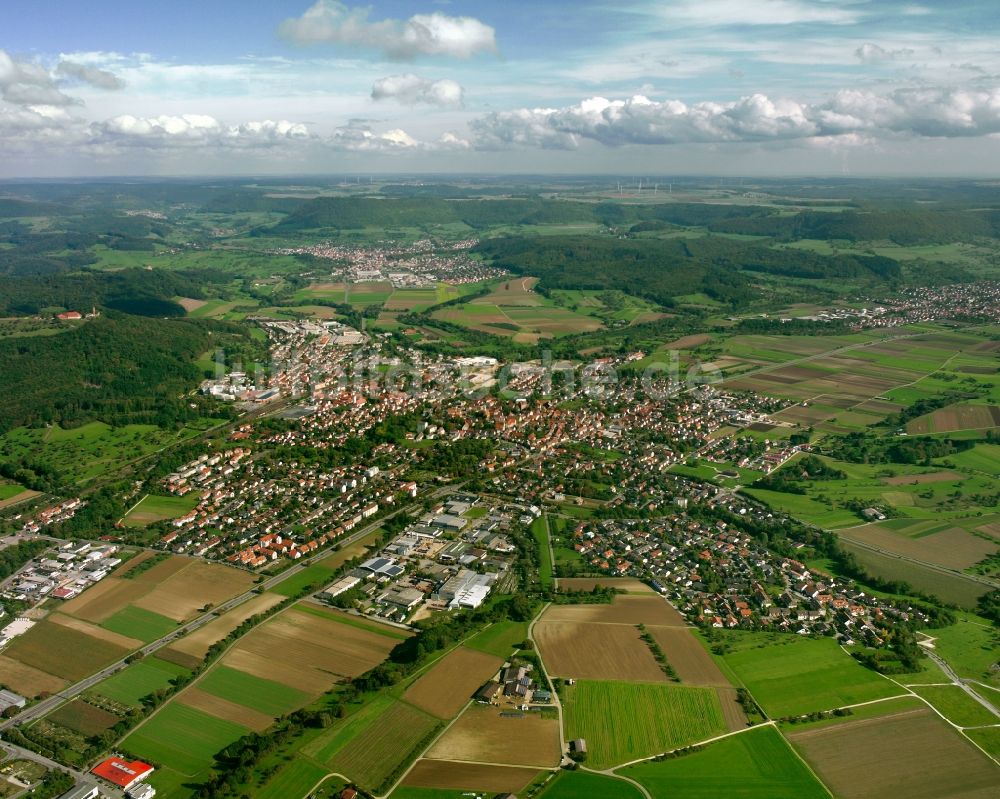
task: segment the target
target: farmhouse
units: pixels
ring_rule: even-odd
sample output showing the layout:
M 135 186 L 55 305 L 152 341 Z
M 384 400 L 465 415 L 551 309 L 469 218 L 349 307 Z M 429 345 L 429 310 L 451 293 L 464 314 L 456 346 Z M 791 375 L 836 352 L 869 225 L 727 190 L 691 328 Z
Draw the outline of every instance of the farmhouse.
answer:
M 476 701 L 490 704 L 494 704 L 498 703 L 499 699 L 503 692 L 503 686 L 496 682 L 491 682 L 480 688 L 475 695 Z
M 126 791 L 149 776 L 154 770 L 153 766 L 140 761 L 127 761 L 113 755 L 92 768 L 91 772 Z

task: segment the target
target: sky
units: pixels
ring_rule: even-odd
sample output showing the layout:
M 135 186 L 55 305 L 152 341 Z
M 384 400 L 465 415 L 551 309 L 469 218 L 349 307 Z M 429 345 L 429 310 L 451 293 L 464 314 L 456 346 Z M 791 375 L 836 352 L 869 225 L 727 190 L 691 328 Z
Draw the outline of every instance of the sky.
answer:
M 0 9 L 0 177 L 422 173 L 548 173 L 759 176 L 847 174 L 861 176 L 997 176 L 1000 171 L 1000 2 L 988 0 L 429 0 L 358 3 L 342 0 L 173 0 L 167 3 L 110 0 L 7 0 Z

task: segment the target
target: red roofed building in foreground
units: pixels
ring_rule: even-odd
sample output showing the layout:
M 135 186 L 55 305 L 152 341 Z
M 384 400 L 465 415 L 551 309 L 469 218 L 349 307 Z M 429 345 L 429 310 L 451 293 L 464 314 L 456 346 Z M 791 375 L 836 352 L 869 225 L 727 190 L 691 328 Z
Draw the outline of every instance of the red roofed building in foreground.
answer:
M 128 761 L 113 756 L 103 761 L 92 769 L 92 773 L 123 789 L 127 789 L 144 779 L 155 770 L 152 766 L 140 761 Z

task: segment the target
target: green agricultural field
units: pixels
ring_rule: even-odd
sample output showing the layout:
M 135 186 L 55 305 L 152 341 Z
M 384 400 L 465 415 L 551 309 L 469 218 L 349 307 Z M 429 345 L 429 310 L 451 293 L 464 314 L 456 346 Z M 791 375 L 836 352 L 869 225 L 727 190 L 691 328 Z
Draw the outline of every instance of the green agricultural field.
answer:
M 1000 458 L 1000 445 L 996 444 L 978 443 L 971 449 L 939 459 L 934 462 L 942 464 L 946 462 L 953 464 L 955 468 L 981 472 L 988 474 L 995 475 Z
M 769 634 L 738 631 L 718 631 L 714 639 L 723 646 L 725 663 L 745 686 L 768 715 L 775 718 L 835 708 L 899 694 L 904 691 L 898 685 L 861 665 L 841 649 L 833 638 L 814 639 L 788 634 Z
M 309 695 L 294 688 L 269 680 L 257 677 L 226 666 L 215 666 L 196 684 L 199 689 L 237 704 L 252 708 L 275 717 L 282 715 L 305 705 L 309 699 Z
M 575 686 L 565 686 L 564 710 L 567 739 L 586 738 L 588 745 L 588 766 L 600 769 L 610 767 L 686 745 L 724 733 L 727 729 L 717 694 L 714 689 L 674 685 L 593 681 L 579 681 Z
M 946 686 L 915 686 L 911 689 L 929 702 L 947 719 L 954 724 L 961 727 L 973 727 L 1000 724 L 1000 718 L 970 696 L 956 684 Z
M 95 692 L 126 705 L 139 706 L 143 697 L 155 691 L 167 688 L 175 677 L 188 675 L 190 671 L 173 663 L 150 656 L 131 665 L 100 683 L 94 688 Z
M 635 786 L 624 780 L 604 775 L 579 771 L 572 772 L 562 771 L 554 778 L 539 795 L 539 799 L 591 799 L 596 796 L 605 799 L 641 799 L 642 794 Z
M 889 580 L 906 582 L 915 589 L 934 596 L 947 603 L 952 603 L 967 609 L 975 608 L 980 597 L 989 590 L 989 586 L 955 573 L 936 570 L 901 558 L 880 553 L 846 540 L 841 540 L 841 545 L 845 550 L 854 554 L 858 562 L 868 573 Z
M 177 622 L 153 612 L 132 605 L 128 605 L 102 622 L 101 626 L 120 634 L 147 642 L 153 641 L 163 637 L 177 628 Z
M 495 623 L 465 642 L 465 646 L 483 652 L 505 658 L 509 656 L 514 648 L 518 646 L 527 638 L 528 624 L 524 622 L 505 621 Z
M 784 512 L 794 517 L 826 529 L 833 529 L 850 526 L 860 523 L 860 517 L 852 511 L 832 505 L 828 506 L 808 496 L 754 488 L 743 488 L 745 493 L 774 509 Z
M 975 743 L 994 758 L 1000 758 L 1000 727 L 991 727 L 987 728 L 971 730 L 966 730 L 965 734 Z
M 288 799 L 292 797 L 306 797 L 314 787 L 327 776 L 328 770 L 304 759 L 298 758 L 285 765 L 270 779 L 261 787 L 254 791 L 253 796 L 257 799 Z
M 532 522 L 531 527 L 531 532 L 538 545 L 539 561 L 539 582 L 543 590 L 550 588 L 553 580 L 553 567 L 551 553 L 549 547 L 549 530 L 546 517 L 542 516 Z
M 821 799 L 831 795 L 774 727 L 759 727 L 709 744 L 701 750 L 659 762 L 647 762 L 622 770 L 622 774 L 638 781 L 655 797 L 669 797 L 673 799 L 715 799 L 723 796 L 729 799 Z
M 370 718 L 369 724 L 355 725 L 349 738 L 343 738 L 341 746 L 324 761 L 332 770 L 345 775 L 362 785 L 376 792 L 387 787 L 382 784 L 395 773 L 398 768 L 416 754 L 415 750 L 430 743 L 430 737 L 440 726 L 440 722 L 405 702 L 395 701 L 386 710 Z
M 335 570 L 317 564 L 313 564 L 293 575 L 279 584 L 271 590 L 286 597 L 293 597 L 308 587 L 313 585 L 317 586 L 317 590 L 327 583 L 331 581 L 336 573 Z
M 59 677 L 73 681 L 80 680 L 129 654 L 129 649 L 45 619 L 15 639 L 4 651 L 5 656 Z
M 816 728 L 869 719 L 880 718 L 884 716 L 908 711 L 925 709 L 927 705 L 919 698 L 910 694 L 905 694 L 876 702 L 852 708 L 847 715 L 811 720 L 800 719 L 795 721 L 778 722 L 777 727 L 783 734 L 790 734 Z
M 368 727 L 377 723 L 378 718 L 392 706 L 395 700 L 387 694 L 378 694 L 345 718 L 337 721 L 305 746 L 302 752 L 319 762 L 328 764 L 336 753 Z
M 13 483 L 2 483 L 0 486 L 0 502 L 11 498 L 23 492 L 25 488 L 19 484 Z
M 153 523 L 182 516 L 195 508 L 199 500 L 198 492 L 191 492 L 183 497 L 147 495 L 127 512 L 123 520 L 126 526 L 143 527 Z
M 161 764 L 187 777 L 198 777 L 212 764 L 214 755 L 228 745 L 249 732 L 246 728 L 172 701 L 158 711 L 124 740 L 122 745 L 127 751 Z
M 946 661 L 959 676 L 977 680 L 1000 689 L 1000 673 L 994 667 L 1000 660 L 1000 631 L 981 618 L 970 615 L 960 617 L 956 624 L 927 632 L 934 638 L 934 651 Z

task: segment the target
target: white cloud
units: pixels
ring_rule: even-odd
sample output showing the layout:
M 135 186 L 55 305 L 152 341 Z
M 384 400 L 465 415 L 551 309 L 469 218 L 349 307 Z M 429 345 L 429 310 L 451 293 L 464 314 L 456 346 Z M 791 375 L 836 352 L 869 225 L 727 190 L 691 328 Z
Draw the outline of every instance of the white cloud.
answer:
M 427 104 L 445 107 L 461 108 L 464 104 L 464 90 L 462 86 L 450 79 L 433 80 L 410 73 L 390 76 L 376 80 L 372 88 L 371 97 L 377 101 L 390 99 L 406 105 Z
M 852 135 L 868 137 L 972 137 L 1000 133 L 1000 90 L 922 88 L 902 89 L 885 94 L 844 89 L 822 103 L 812 104 L 754 94 L 729 103 L 704 102 L 690 105 L 677 100 L 658 102 L 639 95 L 622 101 L 595 97 L 562 109 L 525 109 L 491 114 L 470 122 L 476 148 L 482 149 L 525 147 L 574 149 L 582 138 L 613 146 L 632 144 L 661 145 L 669 144 L 782 141 L 834 137 L 848 141 Z
M 666 20 L 681 24 L 710 27 L 729 26 L 790 25 L 808 23 L 849 24 L 857 22 L 861 17 L 860 9 L 845 3 L 825 2 L 814 0 L 755 0 L 751 3 L 744 0 L 675 0 L 674 2 L 658 4 L 657 13 Z
M 77 79 L 96 88 L 110 90 L 119 90 L 125 87 L 125 81 L 113 73 L 96 67 L 72 61 L 63 60 L 57 65 L 56 72 L 61 75 Z
M 243 149 L 266 148 L 308 140 L 312 137 L 305 125 L 284 121 L 247 122 L 237 125 L 226 125 L 209 115 L 188 114 L 175 116 L 141 117 L 126 114 L 92 125 L 90 131 L 92 143 L 155 148 L 194 147 L 215 147 L 229 149 Z
M 411 153 L 423 153 L 465 151 L 472 149 L 472 142 L 449 130 L 433 141 L 419 140 L 406 131 L 398 128 L 380 132 L 374 130 L 370 121 L 362 119 L 352 119 L 347 125 L 339 126 L 325 142 L 329 148 L 340 151 L 355 152 L 383 155 L 397 155 Z
M 545 149 L 575 149 L 578 144 L 577 135 L 557 129 L 553 123 L 556 116 L 560 113 L 558 109 L 544 108 L 536 108 L 491 113 L 481 118 L 473 120 L 469 123 L 476 149 L 492 150 L 525 147 L 539 147 Z
M 22 106 L 47 105 L 71 105 L 79 102 L 59 91 L 48 70 L 39 64 L 10 56 L 6 51 L 0 49 L 0 99 L 12 104 Z
M 888 50 L 874 43 L 868 42 L 858 47 L 855 51 L 855 56 L 860 60 L 867 63 L 871 63 L 909 57 L 914 55 L 916 51 L 912 48 L 903 48 L 892 50 Z
M 411 60 L 421 55 L 466 58 L 480 52 L 496 52 L 495 29 L 472 17 L 452 17 L 439 12 L 415 15 L 406 20 L 390 19 L 370 21 L 370 7 L 349 7 L 338 0 L 318 0 L 301 17 L 287 19 L 279 26 L 279 33 L 288 40 L 300 44 L 328 43 L 381 51 L 388 57 L 395 60 Z
M 444 150 L 468 150 L 472 148 L 472 143 L 468 140 L 451 131 L 443 133 L 435 145 L 435 149 Z
M 359 152 L 386 153 L 412 151 L 422 148 L 422 144 L 403 130 L 395 129 L 380 133 L 374 132 L 369 123 L 364 120 L 352 120 L 346 125 L 336 128 L 327 143 L 332 149 Z

